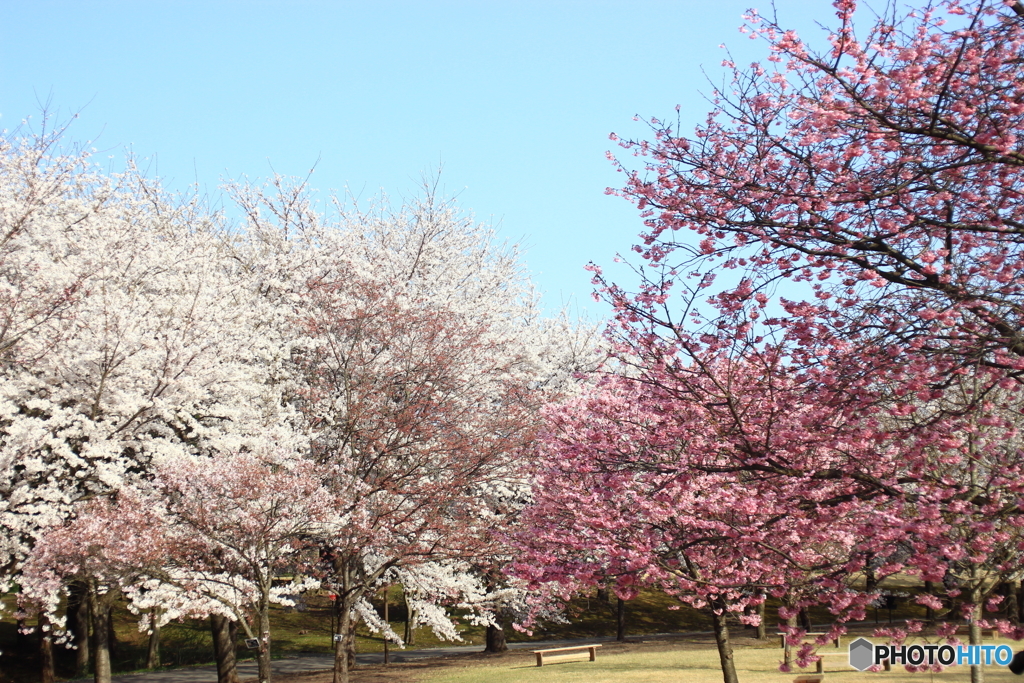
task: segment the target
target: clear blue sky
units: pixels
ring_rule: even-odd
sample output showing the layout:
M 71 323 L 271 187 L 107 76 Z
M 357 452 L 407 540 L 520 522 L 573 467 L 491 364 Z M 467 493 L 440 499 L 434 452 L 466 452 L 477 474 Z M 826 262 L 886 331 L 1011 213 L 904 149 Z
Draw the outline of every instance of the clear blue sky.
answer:
M 0 127 L 13 130 L 26 116 L 38 119 L 44 102 L 62 118 L 81 112 L 69 134 L 120 160 L 127 149 L 155 161 L 150 169 L 172 190 L 197 182 L 213 195 L 224 178 L 304 175 L 319 158 L 311 184 L 322 191 L 346 190 L 367 198 L 383 189 L 392 195 L 414 194 L 421 175 L 443 165 L 442 186 L 480 219 L 495 224 L 503 237 L 526 244 L 528 265 L 549 309 L 572 297 L 598 316 L 603 310 L 591 302 L 587 261 L 609 266 L 617 252 L 628 253 L 642 227 L 634 207 L 603 192 L 622 180 L 605 158 L 613 131 L 627 138 L 646 135 L 632 115 L 670 117 L 679 103 L 688 129 L 703 119 L 708 107 L 701 94 L 711 90 L 704 74 L 721 83 L 724 42 L 740 64 L 765 57 L 764 44 L 737 33 L 743 11 L 761 0 L 686 0 L 412 1 L 216 0 L 4 0 L 0 36 Z M 817 22 L 830 23 L 834 13 L 827 0 L 777 0 L 779 19 L 821 45 Z

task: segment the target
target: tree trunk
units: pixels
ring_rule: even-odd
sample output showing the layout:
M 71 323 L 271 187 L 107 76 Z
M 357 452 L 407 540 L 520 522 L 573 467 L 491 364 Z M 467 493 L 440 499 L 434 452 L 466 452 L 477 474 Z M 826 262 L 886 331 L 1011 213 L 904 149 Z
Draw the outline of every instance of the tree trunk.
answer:
M 766 611 L 766 599 L 757 605 L 757 614 L 761 618 L 757 627 L 756 636 L 758 640 L 767 640 Z
M 22 616 L 16 618 L 16 625 L 15 646 L 18 651 L 23 652 L 29 652 L 32 647 L 32 638 L 30 634 L 26 633 L 28 626 L 26 618 Z
M 982 581 L 977 563 L 970 566 L 971 588 L 969 596 L 971 604 L 971 609 L 969 617 L 969 644 L 978 646 L 982 645 L 982 631 L 978 621 L 982 616 L 982 603 L 983 599 L 981 585 Z M 984 670 L 981 664 L 971 666 L 970 677 L 971 683 L 984 683 Z M 972 463 L 971 476 L 973 485 L 975 474 Z
M 508 648 L 504 631 L 502 615 L 499 612 L 494 615 L 494 624 L 487 624 L 485 639 L 485 653 L 496 654 L 506 652 Z
M 1015 582 L 1018 597 L 1017 602 L 1018 611 L 1015 623 L 1024 624 L 1024 583 L 1019 580 Z
M 95 683 L 111 683 L 111 661 L 109 645 L 110 627 L 110 608 L 100 600 L 95 583 L 91 583 L 89 592 L 90 610 L 93 621 L 93 666 Z
M 50 622 L 45 613 L 41 611 L 38 622 L 40 638 L 39 643 L 40 665 L 40 679 L 41 683 L 54 683 L 56 679 L 53 646 L 53 636 Z
M 621 642 L 625 641 L 625 631 L 626 627 L 625 612 L 625 600 L 617 597 L 616 624 L 617 641 Z
M 152 608 L 150 612 L 150 631 L 148 643 L 147 658 L 146 668 L 151 669 L 159 668 L 161 664 L 160 651 L 160 626 L 158 625 L 159 611 L 157 608 Z
M 724 683 L 738 683 L 738 679 L 728 631 L 726 606 L 723 600 L 713 600 L 710 605 L 713 620 L 716 643 L 720 658 Z
M 935 596 L 935 584 L 931 581 L 924 581 L 924 592 L 929 595 Z M 929 623 L 934 623 L 936 615 L 935 610 L 930 606 L 926 608 L 926 618 Z
M 389 615 L 389 588 L 385 587 L 383 594 L 383 618 L 385 625 L 390 626 Z M 385 633 L 383 634 L 383 650 L 384 664 L 387 665 L 390 663 L 389 650 L 389 636 Z
M 355 653 L 356 649 L 355 636 L 357 617 L 354 613 L 354 605 L 365 594 L 366 586 L 357 579 L 347 557 L 341 556 L 333 560 L 334 582 L 337 597 L 336 602 L 338 613 L 337 622 L 340 639 L 334 642 L 334 664 L 333 683 L 349 683 L 349 672 L 355 665 Z
M 270 653 L 271 641 L 269 611 L 269 604 L 265 601 L 260 607 L 259 618 L 259 647 L 257 651 L 258 677 L 260 683 L 271 683 L 271 662 Z
M 217 668 L 217 683 L 239 683 L 236 658 L 237 626 L 235 622 L 221 615 L 210 615 L 214 651 Z
M 976 604 L 974 608 L 974 612 L 969 623 L 969 641 L 971 645 L 982 645 L 982 630 L 977 621 L 980 611 L 980 607 Z M 983 683 L 984 679 L 984 670 L 982 665 L 972 665 L 970 668 L 970 679 L 971 683 Z
M 1009 621 L 1014 625 L 1019 625 L 1020 621 L 1020 581 L 1012 581 L 1006 583 L 1007 595 L 1006 613 Z
M 403 638 L 406 645 L 414 645 L 416 623 L 415 622 L 416 616 L 407 594 L 405 594 L 403 589 L 403 598 L 405 603 L 406 611 L 405 629 Z
M 356 636 L 358 623 L 358 617 L 354 616 L 350 619 L 348 635 L 345 641 L 346 645 L 346 658 L 349 672 L 355 667 L 356 661 Z
M 353 637 L 353 631 L 351 627 L 352 615 L 351 597 L 343 587 L 338 596 L 338 632 L 341 638 L 334 641 L 334 668 L 333 683 L 349 683 L 349 663 L 348 654 L 350 649 L 354 651 L 354 643 L 350 646 L 349 642 Z
M 1007 581 L 1000 583 L 996 588 L 998 594 L 1002 596 L 1002 602 L 999 603 L 999 611 L 1005 614 L 1008 619 L 1012 618 L 1017 609 L 1017 595 L 1014 589 L 1014 585 Z
M 81 678 L 87 676 L 90 657 L 90 625 L 91 619 L 87 585 L 79 581 L 74 581 L 69 586 L 69 594 L 67 606 L 67 627 L 72 635 L 72 643 L 76 653 L 75 678 Z
M 866 558 L 865 565 L 865 592 L 870 594 L 876 591 L 877 587 L 877 578 L 874 570 L 871 566 L 874 556 L 869 554 Z M 878 607 L 874 606 L 874 618 L 875 624 L 879 624 L 878 615 Z
M 792 662 L 792 653 L 791 648 L 787 641 L 784 646 L 784 665 L 788 667 Z M 789 595 L 783 596 L 782 605 L 789 610 L 793 610 L 793 603 L 792 599 Z M 794 628 L 797 626 L 797 619 L 795 614 L 786 618 L 785 621 L 787 627 Z
M 114 626 L 115 622 L 114 617 L 114 606 L 110 605 L 108 608 L 108 617 L 107 622 L 108 634 L 107 645 L 111 661 L 118 656 L 119 645 Z
M 809 615 L 806 609 L 800 609 L 799 615 L 800 627 L 804 630 L 809 632 L 813 630 Z

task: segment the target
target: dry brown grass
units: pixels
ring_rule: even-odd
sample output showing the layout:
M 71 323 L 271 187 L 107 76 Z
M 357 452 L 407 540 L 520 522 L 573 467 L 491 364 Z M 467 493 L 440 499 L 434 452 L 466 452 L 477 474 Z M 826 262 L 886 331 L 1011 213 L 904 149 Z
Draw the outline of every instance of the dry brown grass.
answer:
M 491 683 L 713 683 L 722 680 L 717 653 L 712 638 L 708 636 L 682 639 L 654 639 L 621 643 L 604 643 L 596 662 L 583 661 L 548 665 L 538 669 L 530 650 L 511 651 L 502 655 L 469 654 L 412 663 L 358 667 L 352 678 L 353 683 L 474 683 L 480 681 Z M 840 650 L 827 647 L 820 651 L 843 654 L 825 658 L 825 683 L 950 683 L 969 680 L 969 668 L 953 667 L 939 674 L 907 672 L 899 667 L 890 672 L 862 673 L 850 669 L 845 661 L 847 639 Z M 740 683 L 790 683 L 798 673 L 780 673 L 777 668 L 782 655 L 774 640 L 766 643 L 743 637 L 735 639 L 735 657 Z M 1012 675 L 1005 667 L 991 666 L 985 669 L 985 683 L 1022 683 L 1022 678 Z M 277 683 L 331 683 L 331 674 L 311 674 L 302 676 L 276 678 Z

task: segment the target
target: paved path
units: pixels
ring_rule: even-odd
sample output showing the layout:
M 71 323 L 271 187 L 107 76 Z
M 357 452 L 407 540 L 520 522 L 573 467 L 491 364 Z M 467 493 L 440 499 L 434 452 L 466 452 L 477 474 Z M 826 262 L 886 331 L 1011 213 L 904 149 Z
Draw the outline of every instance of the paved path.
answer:
M 166 671 L 116 675 L 112 677 L 112 683 L 217 683 L 216 668 L 209 666 L 184 668 Z M 334 656 L 326 654 L 309 654 L 272 661 L 273 674 L 288 674 L 332 670 Z M 408 650 L 395 649 L 390 652 L 390 661 L 398 663 L 465 653 L 482 652 L 483 645 Z M 509 649 L 538 649 L 596 642 L 614 641 L 613 637 L 595 638 L 518 643 L 509 643 Z M 240 679 L 255 678 L 258 673 L 255 661 L 247 660 L 237 666 Z M 383 663 L 383 653 L 357 654 L 357 664 Z M 690 635 L 686 634 L 655 634 L 660 635 Z M 83 682 L 93 679 L 76 679 Z

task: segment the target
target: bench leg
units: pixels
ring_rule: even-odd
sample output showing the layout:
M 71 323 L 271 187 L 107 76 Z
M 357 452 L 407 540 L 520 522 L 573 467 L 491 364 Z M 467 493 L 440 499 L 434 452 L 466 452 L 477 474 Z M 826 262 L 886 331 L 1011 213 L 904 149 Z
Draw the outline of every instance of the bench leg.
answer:
M 589 649 L 588 647 L 590 657 L 590 661 L 596 661 L 596 648 L 592 647 L 590 647 Z
M 820 673 L 818 674 L 824 673 L 824 660 L 823 658 L 819 658 L 816 663 L 816 673 Z
M 537 653 L 536 654 L 537 666 L 540 667 L 543 665 L 543 654 L 539 652 Z

